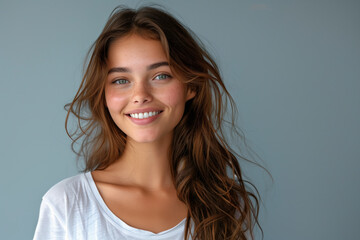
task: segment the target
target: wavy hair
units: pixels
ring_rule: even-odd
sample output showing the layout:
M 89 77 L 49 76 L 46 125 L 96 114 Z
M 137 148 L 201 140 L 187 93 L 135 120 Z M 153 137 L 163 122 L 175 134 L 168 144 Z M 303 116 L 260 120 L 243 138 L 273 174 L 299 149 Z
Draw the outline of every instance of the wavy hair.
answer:
M 92 171 L 98 169 L 104 169 L 117 160 L 123 152 L 126 144 L 126 135 L 117 127 L 106 108 L 104 90 L 107 71 L 107 59 L 109 47 L 113 41 L 129 34 L 138 34 L 146 38 L 156 39 L 160 41 L 167 56 L 171 69 L 180 75 L 186 87 L 197 93 L 194 98 L 186 102 L 184 114 L 179 124 L 175 127 L 169 156 L 172 175 L 179 199 L 185 203 L 188 209 L 185 231 L 185 240 L 191 236 L 193 240 L 225 239 L 238 240 L 253 239 L 254 226 L 258 225 L 262 232 L 258 222 L 259 204 L 260 198 L 256 189 L 252 184 L 242 178 L 242 173 L 238 160 L 242 157 L 232 150 L 226 140 L 223 127 L 225 121 L 224 117 L 228 104 L 231 108 L 231 113 L 234 115 L 235 105 L 221 78 L 217 65 L 194 34 L 168 13 L 162 9 L 151 7 L 143 7 L 137 10 L 117 6 L 110 16 L 102 32 L 88 52 L 86 67 L 82 81 L 73 101 L 65 106 L 68 111 L 65 124 L 67 133 L 73 140 L 72 149 L 85 160 L 84 171 Z M 75 116 L 77 123 L 73 131 L 69 130 L 69 119 L 71 115 Z M 235 131 L 234 116 L 230 123 Z M 80 145 L 76 146 L 79 141 Z

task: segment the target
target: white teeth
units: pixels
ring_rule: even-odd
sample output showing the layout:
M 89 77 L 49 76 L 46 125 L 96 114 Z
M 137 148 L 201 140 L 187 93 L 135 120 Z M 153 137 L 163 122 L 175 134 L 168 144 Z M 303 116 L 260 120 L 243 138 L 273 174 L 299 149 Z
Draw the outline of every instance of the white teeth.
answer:
M 154 112 L 150 112 L 138 113 L 131 114 L 129 115 L 133 118 L 140 119 L 145 119 L 156 115 L 160 113 L 159 112 L 153 111 Z

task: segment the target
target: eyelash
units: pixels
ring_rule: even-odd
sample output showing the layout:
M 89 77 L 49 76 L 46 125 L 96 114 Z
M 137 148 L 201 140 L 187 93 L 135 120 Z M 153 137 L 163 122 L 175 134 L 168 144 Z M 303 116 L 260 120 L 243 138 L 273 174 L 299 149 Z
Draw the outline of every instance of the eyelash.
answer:
M 153 80 L 162 80 L 171 79 L 172 77 L 172 76 L 168 74 L 162 73 L 163 74 L 159 74 L 154 77 Z M 116 79 L 111 83 L 121 85 L 129 83 L 129 80 L 125 79 Z
M 125 79 L 115 79 L 112 83 L 121 85 L 124 84 L 128 83 L 129 81 Z
M 162 73 L 163 74 L 159 74 L 153 78 L 156 80 L 158 80 L 171 79 L 172 77 L 172 76 L 168 74 Z M 165 78 L 156 79 L 161 76 L 165 76 Z

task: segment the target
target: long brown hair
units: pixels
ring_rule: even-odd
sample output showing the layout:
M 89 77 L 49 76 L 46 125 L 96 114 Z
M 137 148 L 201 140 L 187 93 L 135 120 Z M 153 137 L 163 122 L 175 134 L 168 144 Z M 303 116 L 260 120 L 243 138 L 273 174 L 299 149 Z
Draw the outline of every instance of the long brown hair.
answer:
M 72 102 L 66 105 L 68 112 L 66 119 L 66 131 L 73 140 L 72 147 L 79 157 L 83 157 L 85 161 L 84 171 L 92 171 L 96 169 L 104 169 L 119 159 L 125 147 L 126 141 L 126 136 L 114 123 L 106 107 L 104 93 L 104 87 L 106 75 L 108 50 L 113 41 L 131 33 L 135 33 L 148 38 L 156 39 L 160 41 L 167 55 L 170 66 L 174 72 L 179 74 L 187 87 L 196 93 L 195 97 L 186 103 L 184 115 L 174 130 L 174 134 L 169 156 L 172 175 L 179 199 L 185 203 L 188 208 L 188 213 L 185 232 L 185 240 L 191 235 L 192 239 L 206 240 L 213 239 L 246 239 L 253 238 L 254 225 L 258 224 L 259 198 L 256 188 L 250 183 L 244 180 L 238 160 L 240 156 L 233 151 L 226 141 L 223 130 L 225 110 L 229 104 L 233 113 L 235 105 L 223 82 L 216 64 L 193 33 L 181 24 L 167 12 L 158 8 L 145 7 L 135 10 L 122 7 L 118 7 L 112 13 L 102 32 L 89 51 L 87 65 L 81 85 Z M 70 131 L 68 121 L 71 114 L 76 117 L 77 123 L 74 131 Z M 75 148 L 78 141 L 79 147 Z

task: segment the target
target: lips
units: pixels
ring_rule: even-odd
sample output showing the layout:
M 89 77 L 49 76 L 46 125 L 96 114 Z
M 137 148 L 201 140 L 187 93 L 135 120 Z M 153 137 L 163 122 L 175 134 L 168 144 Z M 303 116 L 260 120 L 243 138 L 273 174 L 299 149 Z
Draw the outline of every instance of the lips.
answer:
M 140 119 L 146 119 L 150 117 L 158 115 L 161 112 L 159 111 L 149 111 L 151 112 L 147 112 L 133 113 L 129 114 L 131 118 Z
M 138 125 L 145 125 L 150 123 L 156 120 L 158 117 L 163 111 L 158 109 L 150 108 L 146 109 L 139 109 L 131 111 L 126 114 L 132 122 Z

